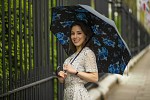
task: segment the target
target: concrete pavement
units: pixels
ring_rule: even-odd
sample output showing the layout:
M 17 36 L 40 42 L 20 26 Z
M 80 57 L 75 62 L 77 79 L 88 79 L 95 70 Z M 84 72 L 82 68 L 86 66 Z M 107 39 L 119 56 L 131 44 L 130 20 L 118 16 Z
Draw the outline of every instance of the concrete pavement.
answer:
M 139 60 L 138 61 L 134 66 L 129 72 L 129 75 L 127 76 L 120 77 L 120 79 L 119 84 L 116 85 L 108 92 L 106 100 L 150 100 L 150 50 Z
M 141 87 L 141 85 L 137 85 L 138 84 L 142 84 L 144 87 L 145 85 L 150 83 L 144 83 L 142 82 L 148 79 L 146 78 L 148 74 L 145 75 L 141 74 L 140 75 L 138 71 L 135 71 L 134 73 L 133 69 L 137 69 L 138 67 L 136 66 L 149 66 L 149 67 L 145 69 L 145 67 L 139 67 L 139 70 L 143 69 L 144 70 L 148 71 L 150 66 L 150 52 L 150 46 L 149 46 L 143 50 L 137 55 L 131 59 L 128 65 L 128 67 L 125 71 L 125 74 L 123 76 L 117 75 L 109 75 L 104 79 L 102 81 L 98 82 L 99 87 L 98 88 L 94 88 L 90 90 L 89 91 L 90 94 L 92 98 L 92 100 L 125 100 L 144 100 L 143 98 L 141 99 L 139 99 L 143 96 L 139 96 L 138 99 L 133 99 L 132 96 L 134 96 L 137 92 L 140 89 L 137 87 Z M 143 65 L 141 64 L 142 65 L 137 65 L 139 62 L 144 63 Z M 128 96 L 128 93 L 132 95 L 130 96 Z M 142 59 L 148 59 L 143 61 Z M 134 74 L 137 73 L 138 73 L 138 75 Z M 120 90 L 121 88 L 122 85 L 122 90 Z M 145 65 L 147 63 L 149 63 L 149 64 Z M 144 80 L 142 79 L 144 76 Z M 146 96 L 148 98 L 150 98 L 146 95 Z M 145 73 L 144 71 L 141 72 Z M 150 72 L 145 72 L 148 73 Z M 127 92 L 127 96 L 126 94 Z M 143 95 L 142 93 L 141 95 Z M 146 100 L 148 99 L 144 99 Z M 148 62 L 145 62 L 146 61 Z

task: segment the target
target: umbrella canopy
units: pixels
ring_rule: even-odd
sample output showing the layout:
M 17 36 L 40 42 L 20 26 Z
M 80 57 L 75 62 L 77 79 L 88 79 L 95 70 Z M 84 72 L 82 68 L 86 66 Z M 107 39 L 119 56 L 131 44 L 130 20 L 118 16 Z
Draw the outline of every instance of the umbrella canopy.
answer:
M 60 43 L 63 47 L 68 55 L 72 54 L 69 50 L 69 44 L 70 38 L 69 40 L 70 32 L 70 26 L 71 26 L 73 22 L 81 20 L 82 21 L 86 22 L 90 27 L 91 28 L 94 35 L 93 36 L 91 39 L 91 42 L 93 46 L 93 50 L 96 56 L 97 60 L 97 64 L 99 72 L 100 73 L 113 73 L 120 74 L 122 75 L 124 71 L 126 66 L 131 58 L 131 55 L 129 50 L 126 44 L 119 34 L 119 33 L 114 22 L 111 20 L 102 15 L 89 6 L 85 5 L 76 5 L 74 6 L 61 6 L 52 8 L 52 14 L 51 29 L 52 33 L 56 36 Z

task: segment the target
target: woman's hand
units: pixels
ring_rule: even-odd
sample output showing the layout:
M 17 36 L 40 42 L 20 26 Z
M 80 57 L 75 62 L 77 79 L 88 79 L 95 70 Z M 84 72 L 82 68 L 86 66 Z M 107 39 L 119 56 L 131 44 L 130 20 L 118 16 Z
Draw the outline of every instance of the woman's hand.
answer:
M 67 73 L 63 72 L 65 71 L 61 71 L 59 72 L 58 73 L 58 81 L 59 79 L 60 83 L 64 83 L 65 78 L 67 77 Z
M 63 72 L 65 71 L 60 71 L 59 73 L 58 71 L 58 76 L 64 78 L 64 80 L 67 76 L 67 73 Z
M 77 72 L 72 66 L 71 64 L 68 64 L 64 65 L 63 69 L 69 73 L 74 74 Z

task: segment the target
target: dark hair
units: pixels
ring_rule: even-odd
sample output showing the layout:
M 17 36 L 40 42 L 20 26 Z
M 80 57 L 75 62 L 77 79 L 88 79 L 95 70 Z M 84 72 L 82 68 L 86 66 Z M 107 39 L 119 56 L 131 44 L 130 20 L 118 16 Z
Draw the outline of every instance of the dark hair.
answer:
M 90 47 L 90 42 L 86 43 L 88 44 L 85 43 L 91 38 L 92 34 L 92 32 L 90 27 L 88 26 L 89 25 L 82 21 L 75 21 L 70 27 L 70 33 L 72 32 L 71 31 L 72 27 L 77 25 L 80 26 L 80 27 L 85 35 L 86 35 L 86 39 L 83 44 L 83 46 L 86 44 L 86 47 Z M 70 35 L 70 38 L 69 49 L 70 47 L 69 51 L 75 52 L 76 51 L 76 47 L 75 46 L 72 42 L 71 39 L 71 33 Z

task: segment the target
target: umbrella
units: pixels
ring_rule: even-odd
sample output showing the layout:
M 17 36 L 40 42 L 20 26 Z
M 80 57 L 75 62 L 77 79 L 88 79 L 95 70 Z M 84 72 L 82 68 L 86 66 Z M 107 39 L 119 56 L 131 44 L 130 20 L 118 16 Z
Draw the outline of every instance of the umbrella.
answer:
M 79 5 L 67 6 L 63 6 L 53 7 L 52 10 L 52 14 L 51 29 L 52 33 L 56 36 L 59 42 L 63 47 L 68 55 L 72 54 L 69 49 L 69 41 L 70 27 L 72 23 L 79 20 L 82 21 L 86 22 L 90 27 L 91 28 L 94 35 L 93 36 L 90 40 L 93 46 L 94 46 L 92 50 L 93 50 L 96 56 L 97 60 L 97 64 L 99 73 L 111 73 L 120 74 L 122 75 L 126 67 L 126 66 L 131 58 L 131 55 L 129 50 L 126 44 L 119 34 L 119 33 L 114 22 L 110 19 L 107 18 L 99 13 L 95 10 L 89 6 L 85 5 L 83 5 L 77 4 Z

